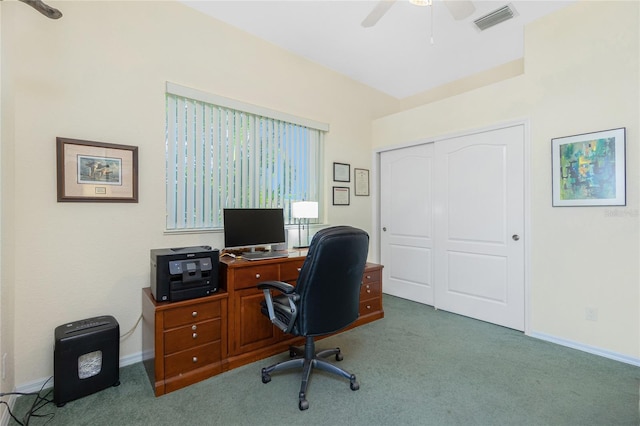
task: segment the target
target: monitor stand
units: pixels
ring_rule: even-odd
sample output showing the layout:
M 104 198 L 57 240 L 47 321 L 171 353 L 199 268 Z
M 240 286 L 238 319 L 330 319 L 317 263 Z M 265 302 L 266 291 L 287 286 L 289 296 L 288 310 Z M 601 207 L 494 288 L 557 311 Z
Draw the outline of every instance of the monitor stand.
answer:
M 271 251 L 273 250 L 265 251 L 257 251 L 253 248 L 250 249 L 252 251 L 242 252 L 241 257 L 247 260 L 256 260 L 273 259 L 287 257 L 289 255 L 287 251 Z

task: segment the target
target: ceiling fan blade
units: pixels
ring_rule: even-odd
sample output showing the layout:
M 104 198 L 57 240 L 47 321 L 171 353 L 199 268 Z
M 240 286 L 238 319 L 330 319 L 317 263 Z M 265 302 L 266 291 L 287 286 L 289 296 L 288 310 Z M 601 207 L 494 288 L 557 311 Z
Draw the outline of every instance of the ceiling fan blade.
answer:
M 41 0 L 19 0 L 32 7 L 47 17 L 53 19 L 58 19 L 62 17 L 62 13 L 58 10 L 46 4 Z
M 361 26 L 367 28 L 374 26 L 388 11 L 393 5 L 397 0 L 379 0 L 373 9 L 366 18 L 362 21 Z
M 455 20 L 461 20 L 466 18 L 472 15 L 475 11 L 475 7 L 472 1 L 464 0 L 444 0 L 444 4 L 447 8 Z

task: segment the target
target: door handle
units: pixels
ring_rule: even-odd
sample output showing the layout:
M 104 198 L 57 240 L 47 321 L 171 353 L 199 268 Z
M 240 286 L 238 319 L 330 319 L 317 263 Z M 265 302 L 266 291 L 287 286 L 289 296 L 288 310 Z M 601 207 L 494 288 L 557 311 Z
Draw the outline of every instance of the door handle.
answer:
M 518 241 L 520 238 L 521 237 L 517 234 L 514 234 L 512 237 L 512 238 L 514 241 Z

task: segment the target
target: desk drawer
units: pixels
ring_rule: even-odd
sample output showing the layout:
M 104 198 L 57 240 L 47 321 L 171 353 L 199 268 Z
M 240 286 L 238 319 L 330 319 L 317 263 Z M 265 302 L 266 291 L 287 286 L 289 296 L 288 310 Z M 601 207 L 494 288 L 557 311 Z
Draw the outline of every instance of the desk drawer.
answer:
M 363 282 L 364 284 L 377 281 L 381 281 L 381 272 L 380 268 L 375 270 L 365 270 L 363 276 Z
M 238 289 L 255 287 L 259 282 L 273 280 L 279 280 L 279 266 L 276 264 L 271 264 L 267 265 L 263 265 L 239 268 L 235 272 L 235 289 Z
M 360 296 L 360 300 L 365 300 L 381 296 L 381 281 L 376 281 L 374 282 L 366 282 L 362 284 L 361 289 Z
M 217 319 L 196 323 L 178 328 L 165 332 L 164 339 L 165 348 L 163 353 L 169 354 L 219 340 L 221 336 L 221 319 Z
M 167 329 L 177 327 L 215 318 L 219 318 L 221 314 L 221 308 L 219 300 L 212 302 L 206 302 L 194 304 L 187 306 L 168 310 L 164 312 L 164 328 Z
M 367 314 L 379 311 L 382 309 L 382 298 L 373 298 L 375 299 L 364 300 L 360 302 L 359 309 L 360 316 L 367 315 Z
M 219 340 L 214 342 L 176 353 L 171 355 L 165 356 L 165 377 L 170 377 L 179 375 L 198 368 L 203 367 L 221 360 L 221 342 Z
M 297 261 L 288 262 L 281 264 L 280 269 L 280 280 L 286 282 L 292 282 L 297 280 L 299 273 L 304 262 L 303 260 Z

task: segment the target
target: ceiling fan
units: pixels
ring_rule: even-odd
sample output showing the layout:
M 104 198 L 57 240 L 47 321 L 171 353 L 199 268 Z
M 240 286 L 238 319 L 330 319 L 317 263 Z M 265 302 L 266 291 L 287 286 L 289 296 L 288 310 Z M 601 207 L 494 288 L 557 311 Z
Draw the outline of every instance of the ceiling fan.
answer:
M 44 3 L 43 0 L 18 0 L 32 7 L 39 12 L 45 16 L 52 19 L 58 19 L 62 17 L 62 13 L 57 9 L 50 6 Z
M 475 7 L 471 0 L 443 0 L 443 2 L 455 20 L 459 20 L 467 18 L 475 11 Z M 379 0 L 367 17 L 362 21 L 361 26 L 368 28 L 374 26 L 389 10 L 398 0 Z M 410 0 L 412 3 L 420 5 L 427 5 L 431 4 L 431 0 Z

